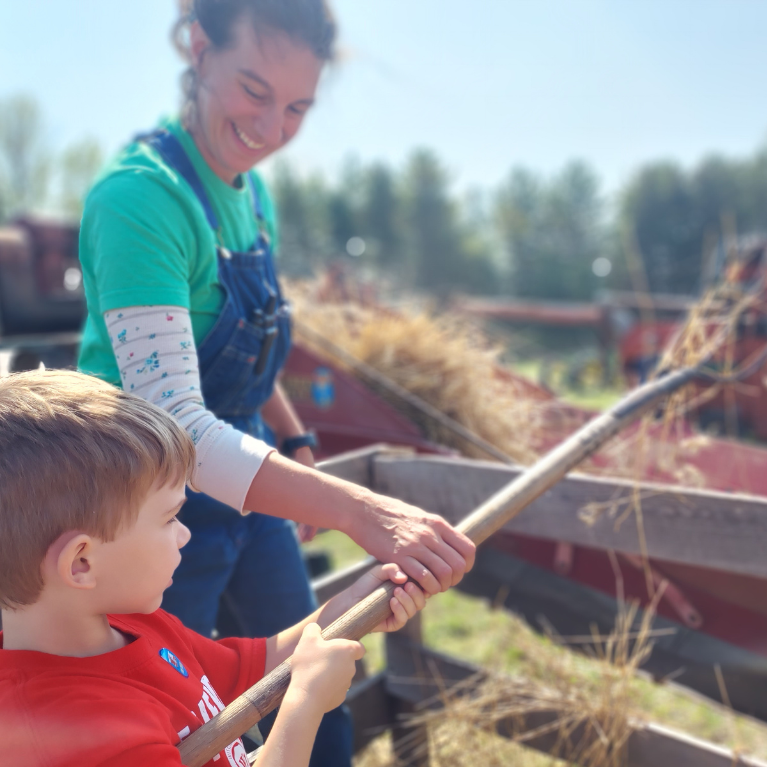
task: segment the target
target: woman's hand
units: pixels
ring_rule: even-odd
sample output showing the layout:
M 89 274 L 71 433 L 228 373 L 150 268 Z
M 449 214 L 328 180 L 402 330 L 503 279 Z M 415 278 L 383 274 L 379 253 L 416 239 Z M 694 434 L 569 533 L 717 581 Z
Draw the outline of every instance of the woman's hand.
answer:
M 375 627 L 371 632 L 392 632 L 400 629 L 423 608 L 428 597 L 416 584 L 409 580 L 397 565 L 392 563 L 375 567 L 356 581 L 348 590 L 349 597 L 352 604 L 356 604 L 389 580 L 398 585 L 390 601 L 392 615 Z
M 374 494 L 366 500 L 364 513 L 357 514 L 348 533 L 352 539 L 380 561 L 395 563 L 429 595 L 444 591 L 460 582 L 464 574 L 473 567 L 476 547 L 470 539 L 450 526 L 444 519 L 398 500 Z
M 315 464 L 314 457 L 311 448 L 307 446 L 297 449 L 292 459 L 309 468 L 315 469 Z M 297 533 L 300 543 L 306 543 L 312 541 L 317 534 L 318 528 L 301 522 L 297 527 Z
M 438 516 L 397 500 L 376 494 L 365 488 L 335 477 L 313 471 L 276 453 L 269 453 L 254 479 L 245 500 L 244 508 L 318 526 L 341 530 L 381 562 L 394 562 L 428 594 L 435 594 L 457 584 L 474 563 L 475 549 L 473 542 Z

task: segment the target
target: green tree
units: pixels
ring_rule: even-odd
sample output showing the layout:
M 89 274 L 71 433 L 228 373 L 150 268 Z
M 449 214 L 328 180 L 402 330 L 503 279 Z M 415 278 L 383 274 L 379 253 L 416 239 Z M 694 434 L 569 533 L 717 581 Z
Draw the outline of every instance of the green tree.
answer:
M 0 216 L 5 218 L 14 213 L 45 205 L 47 197 L 52 168 L 51 157 L 45 146 L 42 113 L 36 101 L 28 96 L 19 95 L 0 101 Z
M 285 273 L 295 275 L 305 275 L 311 272 L 316 260 L 313 245 L 315 241 L 311 199 L 307 189 L 307 185 L 296 173 L 290 164 L 281 160 L 275 167 L 272 182 L 272 188 L 277 209 L 280 231 L 280 268 Z
M 566 166 L 558 176 L 547 182 L 528 170 L 514 169 L 496 197 L 496 220 L 508 263 L 511 292 L 519 297 L 591 300 L 600 284 L 592 269 L 595 260 L 605 254 L 605 233 L 598 181 L 594 173 L 583 162 L 573 162 Z
M 403 206 L 406 212 L 405 221 L 406 251 L 409 263 L 401 272 L 406 280 L 412 275 L 414 284 L 443 298 L 453 292 L 497 292 L 498 280 L 486 239 L 473 229 L 471 217 L 462 215 L 462 208 L 450 195 L 447 173 L 434 153 L 421 148 L 412 155 L 404 174 Z
M 397 190 L 397 181 L 391 169 L 385 165 L 378 163 L 369 167 L 365 173 L 362 208 L 360 216 L 363 235 L 379 266 L 384 269 L 401 267 L 405 259 L 404 248 L 404 236 L 402 230 L 401 208 Z
M 643 261 L 650 289 L 654 292 L 677 293 L 692 293 L 698 291 L 701 268 L 702 230 L 704 222 L 693 187 L 681 168 L 671 163 L 659 163 L 643 168 L 627 189 L 623 200 L 622 213 L 626 226 L 631 229 Z
M 80 220 L 84 199 L 97 173 L 102 166 L 104 157 L 102 149 L 98 141 L 93 138 L 85 138 L 65 148 L 59 162 L 59 168 L 61 176 L 61 208 L 63 213 L 68 216 Z
M 419 149 L 411 157 L 405 172 L 405 196 L 407 215 L 408 236 L 416 285 L 444 293 L 457 282 L 458 262 L 460 258 L 458 241 L 459 237 L 455 206 L 449 198 L 447 175 L 435 154 L 427 149 Z

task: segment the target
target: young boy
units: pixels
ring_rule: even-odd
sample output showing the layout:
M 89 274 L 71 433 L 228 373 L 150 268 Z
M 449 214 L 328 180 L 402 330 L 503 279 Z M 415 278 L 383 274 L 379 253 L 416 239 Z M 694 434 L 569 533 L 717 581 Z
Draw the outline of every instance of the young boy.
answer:
M 321 716 L 342 702 L 364 648 L 356 641 L 322 639 L 319 628 L 326 626 L 387 579 L 404 585 L 406 578 L 394 564 L 377 567 L 301 623 L 269 639 L 227 639 L 215 642 L 187 629 L 159 607 L 190 533 L 175 517 L 185 500 L 184 489 L 194 458 L 194 448 L 183 430 L 163 411 L 94 378 L 66 371 L 35 371 L 0 380 L 0 605 L 4 627 L 0 638 L 0 764 L 33 767 L 168 767 L 181 764 L 177 744 L 292 653 L 292 678 L 270 736 L 259 758 L 259 767 L 306 766 Z M 393 615 L 376 630 L 396 630 L 424 606 L 424 595 L 413 583 L 397 588 L 391 603 Z M 208 764 L 248 767 L 245 749 L 238 738 Z

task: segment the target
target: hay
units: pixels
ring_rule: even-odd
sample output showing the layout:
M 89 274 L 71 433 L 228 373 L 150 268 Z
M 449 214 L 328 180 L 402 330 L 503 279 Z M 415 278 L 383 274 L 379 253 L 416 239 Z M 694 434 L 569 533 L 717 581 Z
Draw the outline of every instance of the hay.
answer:
M 316 283 L 293 283 L 288 290 L 294 309 L 298 334 L 306 326 L 484 439 L 518 463 L 529 465 L 550 447 L 552 430 L 575 429 L 584 420 L 536 387 L 529 385 L 502 365 L 502 347 L 490 341 L 479 328 L 461 317 L 437 316 L 424 312 L 393 312 L 380 307 L 367 307 L 352 303 L 324 303 L 316 300 Z M 487 452 L 470 443 L 375 382 L 366 379 L 365 383 L 417 425 L 427 439 L 475 458 L 488 459 Z M 301 342 L 343 369 L 344 363 L 306 336 Z M 359 372 L 347 366 L 347 370 L 355 375 Z
M 519 464 L 529 465 L 585 423 L 591 414 L 571 407 L 526 382 L 503 365 L 503 347 L 491 341 L 479 326 L 462 316 L 434 314 L 424 310 L 395 312 L 370 301 L 362 290 L 346 283 L 344 291 L 328 291 L 328 280 L 290 284 L 287 291 L 294 303 L 298 333 L 305 326 L 464 426 Z M 739 281 L 739 268 L 727 268 L 724 280 L 700 298 L 657 366 L 660 372 L 708 362 L 722 371 L 707 384 L 693 384 L 671 396 L 663 412 L 646 415 L 640 425 L 623 433 L 581 466 L 580 471 L 635 480 L 649 479 L 702 488 L 712 482 L 696 466 L 696 456 L 709 445 L 709 438 L 692 430 L 686 417 L 699 405 L 721 394 L 731 403 L 745 368 L 761 365 L 757 355 L 742 363 L 740 371 L 735 369 L 734 352 L 740 322 L 757 312 L 763 312 L 761 283 L 745 288 Z M 426 438 L 473 458 L 489 459 L 488 451 L 470 442 L 374 381 L 363 381 L 418 426 Z M 345 366 L 306 336 L 303 342 L 336 365 Z M 743 255 L 733 248 L 729 261 L 737 267 Z M 350 365 L 348 371 L 360 375 Z
M 405 727 L 427 726 L 431 763 L 436 767 L 462 767 L 471 761 L 492 767 L 521 762 L 518 746 L 532 747 L 583 767 L 618 767 L 625 764 L 627 742 L 634 728 L 644 718 L 637 706 L 636 673 L 649 655 L 654 634 L 651 627 L 652 609 L 645 612 L 640 619 L 636 606 L 621 610 L 611 635 L 567 639 L 569 643 L 584 644 L 587 655 L 600 662 L 592 665 L 588 676 L 575 668 L 572 653 L 547 653 L 540 659 L 541 669 L 536 679 L 483 674 L 460 683 L 424 704 L 425 710 L 407 717 Z M 357 763 L 362 767 L 383 767 L 392 764 L 391 755 L 379 746 Z M 524 756 L 524 764 L 551 764 L 528 754 Z
M 348 301 L 335 303 L 318 300 L 318 283 L 293 283 L 287 288 L 294 305 L 298 335 L 305 326 L 475 433 L 521 465 L 529 465 L 590 419 L 591 413 L 571 407 L 520 378 L 504 365 L 501 346 L 491 341 L 478 326 L 460 316 L 436 315 L 423 311 L 397 311 Z M 672 397 L 661 421 L 647 416 L 640 427 L 626 432 L 584 463 L 579 471 L 632 479 L 647 478 L 703 487 L 707 479 L 694 466 L 696 454 L 707 445 L 707 437 L 693 433 L 684 420 L 694 395 L 701 396 L 694 386 Z M 372 380 L 363 381 L 419 427 L 426 438 L 470 457 L 488 460 L 488 452 L 471 443 Z M 720 298 L 707 297 L 663 360 L 665 365 L 686 364 L 711 353 L 712 309 Z M 733 334 L 742 307 L 724 314 L 725 330 L 715 334 L 718 345 Z M 345 365 L 305 334 L 301 341 L 337 366 Z M 353 367 L 345 366 L 354 375 L 360 374 Z

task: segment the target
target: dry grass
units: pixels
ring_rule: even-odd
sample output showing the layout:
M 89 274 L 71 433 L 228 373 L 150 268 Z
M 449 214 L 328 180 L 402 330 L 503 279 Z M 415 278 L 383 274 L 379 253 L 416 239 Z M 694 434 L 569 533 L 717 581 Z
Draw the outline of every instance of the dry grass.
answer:
M 493 608 L 489 602 L 451 589 L 431 599 L 423 617 L 424 641 L 430 648 L 492 670 L 499 678 L 523 680 L 549 691 L 563 690 L 564 696 L 597 690 L 592 695 L 594 701 L 628 699 L 628 715 L 639 720 L 653 721 L 739 752 L 767 760 L 767 727 L 747 717 L 732 714 L 727 708 L 672 684 L 657 684 L 643 674 L 632 678 L 626 688 L 630 694 L 622 696 L 619 683 L 622 671 L 608 668 L 599 660 L 605 650 L 575 653 L 552 636 L 539 635 L 517 616 L 505 610 Z M 441 755 L 435 764 L 464 765 L 472 763 L 521 767 L 551 767 L 565 763 L 508 740 L 489 734 L 488 729 L 448 714 L 443 722 L 437 721 L 431 735 L 435 743 L 433 751 Z M 338 568 L 360 560 L 365 553 L 341 533 L 332 531 L 323 534 L 310 546 L 331 551 Z M 355 758 L 355 767 L 388 767 L 393 764 L 390 738 L 383 735 Z M 373 634 L 363 640 L 367 650 L 366 662 L 372 674 L 384 668 L 383 635 Z M 586 648 L 595 644 L 591 636 L 584 639 Z M 626 657 L 627 653 L 618 651 L 618 657 Z
M 475 433 L 521 465 L 529 465 L 588 420 L 589 414 L 557 400 L 513 373 L 502 363 L 502 348 L 488 339 L 480 327 L 461 317 L 392 310 L 347 301 L 340 304 L 318 300 L 318 283 L 291 284 L 287 290 L 294 303 L 298 335 L 306 327 Z M 649 476 L 690 486 L 705 487 L 707 478 L 695 468 L 695 454 L 709 442 L 706 436 L 692 433 L 684 418 L 692 402 L 716 394 L 717 386 L 705 394 L 693 386 L 672 396 L 660 420 L 652 414 L 599 451 L 581 467 L 580 471 L 636 479 Z M 665 368 L 696 364 L 731 343 L 738 319 L 753 303 L 749 296 L 736 300 L 735 288 L 728 284 L 705 296 L 662 361 Z M 458 435 L 351 366 L 346 367 L 419 426 L 425 437 L 474 458 L 488 459 L 487 453 Z M 301 341 L 335 364 L 345 368 L 345 364 L 305 332 Z
M 529 464 L 540 454 L 541 446 L 536 439 L 543 429 L 547 403 L 546 399 L 534 398 L 517 376 L 506 380 L 499 375 L 500 347 L 491 345 L 477 328 L 463 321 L 447 317 L 438 318 L 422 313 L 396 313 L 352 304 L 318 303 L 312 297 L 313 285 L 291 285 L 290 296 L 295 308 L 297 329 L 300 337 L 302 325 L 307 326 L 347 352 L 474 432 L 520 463 Z M 417 424 L 428 439 L 458 450 L 469 456 L 486 459 L 488 455 L 381 387 L 365 382 Z M 322 356 L 328 357 L 327 349 L 314 344 L 309 336 L 301 340 Z
M 599 662 L 593 666 L 598 672 L 590 677 L 579 676 L 575 685 L 570 654 L 556 654 L 554 664 L 549 664 L 543 679 L 493 674 L 470 679 L 439 695 L 441 708 L 414 715 L 407 721 L 410 726 L 427 725 L 429 734 L 429 747 L 435 767 L 451 767 L 466 764 L 467 755 L 480 756 L 482 763 L 489 765 L 507 764 L 513 746 L 536 743 L 538 747 L 584 767 L 618 767 L 625 762 L 626 744 L 639 714 L 634 704 L 636 672 L 649 655 L 652 635 L 649 610 L 638 619 L 636 607 L 622 612 L 610 637 L 589 637 L 589 652 Z M 388 756 L 379 745 L 357 763 L 361 766 L 386 765 Z M 501 733 L 511 744 L 496 737 Z
M 481 655 L 489 652 L 496 660 L 485 662 L 498 672 L 473 691 L 460 688 L 446 698 L 446 710 L 421 714 L 413 722 L 428 724 L 429 744 L 433 767 L 457 767 L 476 763 L 490 766 L 539 767 L 570 764 L 613 767 L 626 763 L 621 749 L 635 724 L 651 720 L 732 749 L 735 753 L 750 754 L 763 758 L 767 755 L 767 727 L 674 686 L 659 685 L 634 673 L 653 636 L 647 623 L 643 640 L 641 624 L 627 632 L 628 613 L 624 613 L 623 628 L 619 625 L 608 641 L 592 641 L 592 651 L 584 656 L 575 654 L 555 641 L 537 635 L 511 614 L 505 616 L 508 623 L 504 642 L 495 635 L 495 647 L 480 650 Z M 563 761 L 529 747 L 531 734 L 524 738 L 521 734 L 533 724 L 542 725 L 533 717 L 556 710 L 561 716 L 549 719 L 550 744 L 559 743 L 559 754 L 570 753 L 570 761 Z M 355 758 L 355 767 L 394 767 L 395 763 L 390 738 L 383 735 Z M 476 648 L 486 644 L 481 632 L 470 629 L 466 641 Z M 612 654 L 613 665 L 599 660 Z M 427 616 L 427 626 L 434 622 L 435 615 Z M 462 601 L 478 603 L 476 599 L 462 597 Z M 498 730 L 511 737 L 497 737 Z M 432 625 L 431 634 L 439 629 Z

